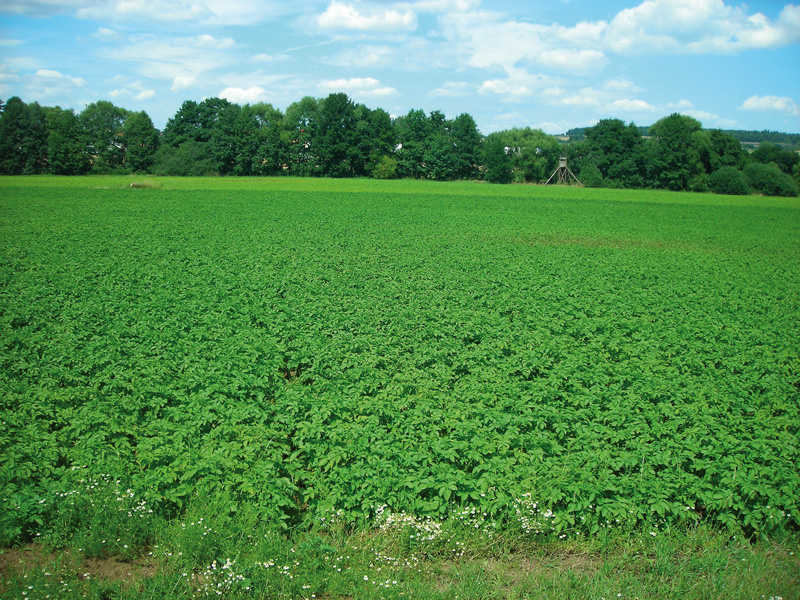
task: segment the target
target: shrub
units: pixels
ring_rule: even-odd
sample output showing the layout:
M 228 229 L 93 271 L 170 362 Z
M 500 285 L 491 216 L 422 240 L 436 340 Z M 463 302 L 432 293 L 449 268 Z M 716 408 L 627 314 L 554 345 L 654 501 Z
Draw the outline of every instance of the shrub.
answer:
M 701 193 L 705 193 L 709 191 L 709 177 L 705 174 L 693 176 L 689 183 L 689 189 L 694 192 Z
M 793 197 L 798 195 L 797 185 L 791 177 L 783 172 L 775 163 L 764 164 L 760 163 L 752 163 L 745 166 L 744 173 L 749 184 L 754 190 L 768 196 L 776 196 Z
M 165 145 L 157 152 L 153 171 L 156 175 L 167 176 L 202 176 L 211 174 L 215 172 L 213 161 L 209 158 L 207 149 L 203 144 L 193 141 L 186 141 L 176 148 Z
M 372 169 L 372 174 L 375 179 L 393 179 L 397 177 L 397 173 L 398 161 L 391 157 L 385 155 L 380 158 Z
M 599 188 L 604 186 L 603 176 L 598 167 L 594 165 L 585 165 L 580 172 L 580 180 L 586 187 L 595 188 Z
M 731 166 L 725 166 L 711 174 L 709 178 L 709 186 L 712 192 L 717 194 L 738 195 L 745 195 L 749 193 L 748 183 L 744 173 L 735 167 Z

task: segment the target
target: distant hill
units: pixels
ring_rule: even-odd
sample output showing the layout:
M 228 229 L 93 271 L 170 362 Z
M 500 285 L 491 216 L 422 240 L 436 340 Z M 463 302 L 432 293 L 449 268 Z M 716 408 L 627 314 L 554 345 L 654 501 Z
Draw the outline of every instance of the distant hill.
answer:
M 800 134 L 792 134 L 766 130 L 762 131 L 732 130 L 721 130 L 739 140 L 744 145 L 750 145 L 757 146 L 761 143 L 767 142 L 783 146 L 791 146 L 800 145 Z M 569 142 L 582 141 L 585 137 L 586 130 L 591 127 L 582 127 L 568 130 L 564 135 L 569 137 Z M 649 126 L 639 126 L 638 128 L 641 135 L 648 135 Z

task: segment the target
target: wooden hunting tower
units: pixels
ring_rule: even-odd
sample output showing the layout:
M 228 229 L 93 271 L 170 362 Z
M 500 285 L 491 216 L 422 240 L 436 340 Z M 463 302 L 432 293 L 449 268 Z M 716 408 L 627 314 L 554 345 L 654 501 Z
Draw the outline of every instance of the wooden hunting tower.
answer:
M 574 182 L 581 186 L 583 185 L 571 171 L 567 165 L 567 156 L 559 156 L 559 165 L 544 185 L 550 184 L 553 179 L 557 178 L 555 183 L 566 185 L 570 185 Z

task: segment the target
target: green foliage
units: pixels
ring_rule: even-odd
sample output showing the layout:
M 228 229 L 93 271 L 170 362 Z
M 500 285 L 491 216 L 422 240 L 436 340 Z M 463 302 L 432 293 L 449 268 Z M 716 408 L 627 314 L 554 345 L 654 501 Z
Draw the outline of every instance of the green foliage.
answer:
M 5 543 L 28 540 L 40 533 L 99 552 L 109 532 L 140 547 L 157 525 L 130 529 L 109 498 L 130 488 L 130 507 L 144 500 L 156 524 L 208 502 L 216 513 L 253 511 L 275 531 L 303 531 L 334 513 L 350 528 L 372 523 L 379 505 L 404 518 L 407 526 L 447 521 L 472 508 L 499 528 L 544 538 L 596 535 L 608 526 L 682 528 L 704 520 L 758 534 L 798 528 L 798 350 L 797 201 L 714 202 L 710 196 L 536 188 L 359 181 L 312 184 L 294 180 L 188 180 L 154 189 L 105 189 L 113 179 L 90 179 L 81 187 L 51 178 L 44 187 L 26 187 L 23 179 L 0 187 L 5 260 L 0 267 L 0 413 L 0 529 Z M 57 494 L 79 489 L 81 503 L 53 502 Z M 221 546 L 211 545 L 198 560 L 223 560 Z M 105 492 L 85 489 L 111 473 Z
M 156 156 L 153 170 L 156 175 L 167 176 L 201 176 L 215 173 L 215 164 L 206 151 L 205 145 L 195 141 L 188 140 L 175 147 L 164 144 L 160 148 Z
M 125 166 L 132 171 L 136 172 L 149 170 L 153 165 L 160 142 L 159 134 L 146 112 L 142 111 L 128 114 L 123 126 L 123 138 L 126 149 Z
M 398 162 L 395 158 L 384 155 L 379 160 L 373 168 L 372 174 L 375 179 L 393 179 L 397 177 Z
M 720 168 L 710 175 L 709 180 L 709 186 L 711 191 L 717 194 L 738 195 L 743 195 L 748 194 L 750 190 L 747 178 L 741 170 L 732 166 L 725 166 Z
M 762 143 L 753 152 L 750 157 L 756 162 L 763 164 L 775 163 L 785 174 L 791 175 L 794 167 L 800 163 L 800 154 L 793 151 L 784 149 L 779 146 L 768 143 Z
M 592 164 L 586 164 L 580 171 L 580 179 L 584 186 L 591 188 L 597 188 L 604 187 L 603 175 L 598 167 Z
M 792 177 L 781 171 L 779 167 L 773 163 L 768 164 L 756 163 L 751 163 L 746 166 L 744 170 L 744 174 L 750 186 L 757 192 L 769 196 L 776 196 L 793 197 L 798 195 L 798 187 Z
M 49 172 L 58 175 L 75 175 L 86 173 L 90 166 L 88 156 L 84 150 L 79 119 L 72 110 L 61 110 L 60 108 L 47 109 L 48 149 Z
M 499 133 L 508 152 L 512 165 L 513 178 L 515 182 L 544 183 L 556 167 L 560 152 L 560 148 L 555 137 L 548 135 L 541 131 L 528 128 L 520 129 L 516 128 Z
M 38 103 L 26 104 L 17 97 L 12 97 L 7 102 L 0 117 L 0 174 L 27 175 L 47 172 L 48 146 L 48 136 L 45 112 Z
M 650 158 L 655 187 L 676 191 L 689 189 L 690 181 L 703 170 L 698 144 L 705 141 L 701 131 L 701 124 L 691 117 L 675 113 L 656 122 L 650 129 L 650 134 L 653 138 L 654 153 Z
M 79 117 L 91 163 L 93 171 L 100 173 L 109 173 L 123 170 L 126 152 L 123 127 L 128 114 L 126 110 L 115 106 L 110 101 L 99 101 L 89 105 L 81 112 Z
M 494 133 L 488 136 L 484 144 L 484 162 L 486 170 L 485 175 L 486 182 L 505 184 L 511 182 L 513 176 L 511 158 L 509 155 L 502 135 Z

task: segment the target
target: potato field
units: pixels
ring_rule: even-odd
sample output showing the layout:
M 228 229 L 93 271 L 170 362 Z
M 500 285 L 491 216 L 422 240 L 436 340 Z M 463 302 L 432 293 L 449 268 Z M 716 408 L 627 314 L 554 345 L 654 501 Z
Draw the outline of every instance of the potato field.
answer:
M 476 529 L 567 540 L 615 529 L 661 533 L 706 524 L 755 536 L 797 531 L 800 518 L 800 200 L 484 184 L 280 179 L 158 179 L 41 177 L 0 179 L 0 544 L 9 547 L 41 538 L 69 545 L 76 534 L 91 552 L 124 555 L 150 548 L 147 519 L 173 524 L 201 505 L 254 514 L 273 531 L 294 535 L 336 521 L 352 531 L 402 521 L 424 539 L 424 525 L 460 519 Z

